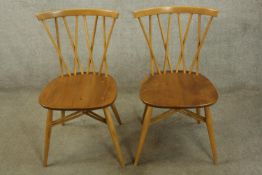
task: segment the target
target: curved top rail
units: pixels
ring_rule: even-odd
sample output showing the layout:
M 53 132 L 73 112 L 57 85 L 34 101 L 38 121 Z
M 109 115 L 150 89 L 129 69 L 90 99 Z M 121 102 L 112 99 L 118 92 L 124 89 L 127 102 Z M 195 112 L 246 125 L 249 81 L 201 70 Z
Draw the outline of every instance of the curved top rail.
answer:
M 60 17 L 71 16 L 80 16 L 84 15 L 95 16 L 103 16 L 115 18 L 118 18 L 119 13 L 115 11 L 102 9 L 66 9 L 64 10 L 58 10 L 50 11 L 39 13 L 36 16 L 38 20 L 44 20 L 52 18 Z
M 135 18 L 139 18 L 139 17 L 155 15 L 160 14 L 178 13 L 185 13 L 200 14 L 204 15 L 215 16 L 215 18 L 218 14 L 218 10 L 204 7 L 185 6 L 184 6 L 166 6 L 162 7 L 156 7 L 144 9 L 138 10 L 133 12 Z

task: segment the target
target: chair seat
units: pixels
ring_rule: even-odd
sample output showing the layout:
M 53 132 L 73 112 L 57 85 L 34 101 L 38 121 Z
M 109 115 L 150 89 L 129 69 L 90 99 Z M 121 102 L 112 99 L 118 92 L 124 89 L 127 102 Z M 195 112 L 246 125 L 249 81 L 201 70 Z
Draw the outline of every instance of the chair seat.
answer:
M 68 77 L 70 76 L 59 77 L 51 81 L 43 90 L 39 98 L 39 103 L 44 107 L 49 109 L 64 110 L 74 110 L 95 109 L 102 108 L 108 106 L 112 104 L 116 98 L 117 93 L 116 90 L 116 84 L 113 78 L 109 74 L 107 78 L 105 75 L 89 74 L 77 74 L 79 75 Z
M 140 91 L 140 97 L 142 101 L 146 104 L 150 106 L 164 108 L 191 108 L 208 106 L 214 104 L 218 98 L 218 94 L 215 88 L 211 82 L 205 77 L 201 74 L 197 75 L 194 73 L 190 74 L 181 72 L 176 73 L 172 73 L 168 72 L 169 73 L 159 75 L 159 74 L 154 75 L 147 78 L 142 84 Z

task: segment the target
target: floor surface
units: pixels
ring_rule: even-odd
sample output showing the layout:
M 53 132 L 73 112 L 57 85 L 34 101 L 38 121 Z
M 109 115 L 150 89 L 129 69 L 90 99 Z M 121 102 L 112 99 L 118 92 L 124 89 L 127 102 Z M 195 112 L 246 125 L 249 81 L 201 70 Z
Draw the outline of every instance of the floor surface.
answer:
M 220 97 L 217 104 L 212 107 L 214 126 L 219 158 L 219 162 L 216 166 L 212 164 L 209 141 L 205 124 L 198 125 L 193 119 L 177 114 L 151 127 L 141 157 L 139 166 L 135 167 L 132 163 L 134 154 L 138 141 L 141 126 L 140 119 L 143 112 L 143 105 L 139 100 L 137 91 L 125 91 L 119 93 L 116 104 L 124 124 L 120 126 L 115 123 L 126 162 L 126 168 L 120 168 L 114 152 L 113 145 L 107 127 L 103 124 L 85 116 L 69 122 L 64 126 L 58 126 L 53 129 L 49 157 L 49 168 L 42 167 L 44 128 L 47 111 L 38 104 L 39 89 L 1 89 L 0 94 L 0 163 L 0 175 L 7 175 L 12 174 L 31 175 L 46 174 L 50 175 L 69 174 L 88 174 L 92 175 L 101 174 L 113 175 L 122 174 L 134 174 L 138 175 L 151 174 L 176 174 L 183 175 L 192 174 L 233 175 L 262 174 L 262 110 L 261 106 L 262 100 L 262 90 L 254 89 L 242 89 L 231 91 L 220 92 Z M 161 110 L 155 110 L 154 114 L 159 113 Z

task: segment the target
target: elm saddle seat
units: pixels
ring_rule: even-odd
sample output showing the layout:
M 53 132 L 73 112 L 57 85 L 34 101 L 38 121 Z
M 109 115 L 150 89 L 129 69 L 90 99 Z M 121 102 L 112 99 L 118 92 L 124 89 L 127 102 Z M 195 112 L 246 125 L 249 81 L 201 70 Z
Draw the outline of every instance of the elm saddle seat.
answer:
M 87 109 L 91 110 L 106 107 L 112 104 L 115 100 L 117 95 L 116 88 L 116 84 L 114 79 L 109 75 L 107 77 L 103 74 L 99 75 L 100 74 L 94 74 L 90 73 L 88 74 L 79 74 L 75 76 L 70 76 L 58 77 L 50 82 L 43 90 L 40 95 L 39 100 L 40 105 L 46 108 L 50 109 L 63 110 L 63 109 L 70 110 L 83 110 Z
M 210 81 L 204 76 L 200 74 L 196 75 L 195 73 L 190 73 L 192 74 L 182 72 L 174 73 L 167 72 L 166 74 L 155 74 L 154 76 L 150 76 L 143 81 L 140 91 L 140 97 L 142 101 L 146 104 L 150 106 L 164 108 L 183 108 L 202 107 L 209 106 L 217 102 L 218 96 L 216 89 Z

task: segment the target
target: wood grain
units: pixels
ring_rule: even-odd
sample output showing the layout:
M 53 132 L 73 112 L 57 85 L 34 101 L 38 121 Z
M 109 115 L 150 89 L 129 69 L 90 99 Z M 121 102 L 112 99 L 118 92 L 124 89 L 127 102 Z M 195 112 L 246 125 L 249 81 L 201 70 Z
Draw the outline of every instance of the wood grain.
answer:
M 158 107 L 163 108 L 192 108 L 212 105 L 217 101 L 218 97 L 217 91 L 211 82 L 207 78 L 200 74 L 199 75 L 193 74 L 186 74 L 182 72 L 174 73 L 170 73 L 164 74 L 151 76 L 144 81 L 141 86 L 140 95 L 141 100 L 146 104 L 150 106 Z
M 116 90 L 116 84 L 114 80 L 111 76 L 106 77 L 105 75 L 91 74 L 77 75 L 69 77 L 67 76 L 57 78 L 51 81 L 43 90 L 39 98 L 39 103 L 44 107 L 49 109 L 64 110 L 83 110 L 87 109 L 91 110 L 106 107 L 110 105 L 115 101 L 117 93 Z

